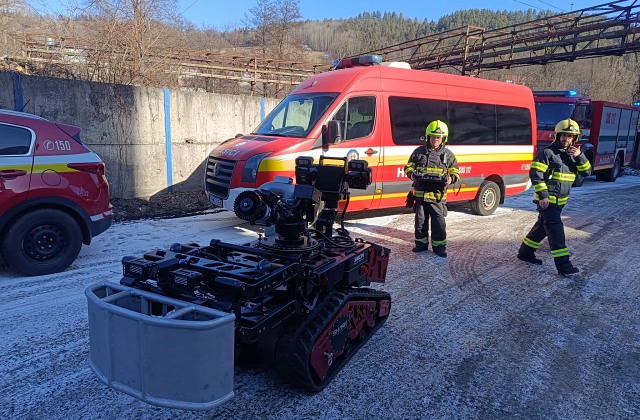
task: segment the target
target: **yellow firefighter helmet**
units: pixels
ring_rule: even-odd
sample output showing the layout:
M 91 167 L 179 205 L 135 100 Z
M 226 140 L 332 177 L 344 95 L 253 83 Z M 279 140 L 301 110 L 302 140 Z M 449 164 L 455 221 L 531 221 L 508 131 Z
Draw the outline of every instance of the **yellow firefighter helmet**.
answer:
M 577 142 L 581 134 L 579 126 L 577 122 L 571 119 L 566 119 L 557 123 L 555 127 L 555 140 L 559 140 L 559 134 L 570 134 L 574 135 L 573 143 Z
M 443 137 L 443 144 L 447 142 L 449 130 L 447 125 L 443 122 L 439 120 L 434 121 L 430 122 L 425 131 L 425 135 L 428 142 L 429 136 L 439 137 Z

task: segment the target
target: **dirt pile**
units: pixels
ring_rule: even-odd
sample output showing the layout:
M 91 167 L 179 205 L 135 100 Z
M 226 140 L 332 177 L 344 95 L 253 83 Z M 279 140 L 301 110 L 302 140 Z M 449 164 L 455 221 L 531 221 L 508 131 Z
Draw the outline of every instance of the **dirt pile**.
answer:
M 157 194 L 151 197 L 128 199 L 112 198 L 111 202 L 114 208 L 114 221 L 121 221 L 151 218 L 167 218 L 198 214 L 213 208 L 205 195 L 204 191 L 190 191 L 186 192 L 181 192 Z

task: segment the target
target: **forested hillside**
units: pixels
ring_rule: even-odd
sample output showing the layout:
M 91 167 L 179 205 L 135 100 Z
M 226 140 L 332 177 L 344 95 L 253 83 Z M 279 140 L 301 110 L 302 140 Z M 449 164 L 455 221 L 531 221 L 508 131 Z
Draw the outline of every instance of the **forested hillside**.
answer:
M 468 25 L 494 29 L 545 17 L 553 12 L 528 10 L 519 12 L 495 11 L 484 9 L 459 10 L 435 20 L 406 18 L 400 13 L 364 12 L 350 19 L 306 20 L 300 13 L 299 0 L 256 0 L 255 6 L 246 11 L 245 19 L 232 28 L 202 28 L 184 20 L 177 11 L 175 0 L 101 0 L 83 1 L 81 9 L 71 9 L 63 16 L 38 16 L 26 0 L 0 0 L 0 68 L 35 74 L 127 84 L 176 85 L 180 79 L 158 71 L 165 57 L 192 52 L 252 57 L 296 63 L 318 63 L 328 68 L 333 60 L 365 52 Z M 623 56 L 580 60 L 570 63 L 561 63 L 482 72 L 480 77 L 525 84 L 534 89 L 574 89 L 597 98 L 628 103 L 640 97 L 640 67 L 638 53 Z M 30 43 L 35 39 L 56 40 L 77 40 L 78 47 L 65 50 L 65 57 L 75 54 L 73 66 L 55 64 L 35 66 L 17 59 L 36 48 Z M 228 80 L 191 85 L 193 88 L 240 93 L 237 83 Z M 276 90 L 267 89 L 266 84 L 256 94 L 281 96 L 291 86 L 281 86 Z M 89 66 L 91 59 L 100 65 Z
M 511 25 L 517 23 L 542 18 L 551 12 L 536 12 L 532 10 L 520 12 L 494 11 L 486 9 L 472 9 L 458 11 L 442 17 L 436 21 L 410 19 L 406 18 L 400 13 L 364 12 L 356 17 L 344 20 L 306 21 L 303 26 L 302 31 L 306 44 L 317 51 L 325 51 L 334 57 L 357 54 L 364 51 L 368 51 L 437 33 L 469 25 L 479 26 L 488 29 L 494 29 Z

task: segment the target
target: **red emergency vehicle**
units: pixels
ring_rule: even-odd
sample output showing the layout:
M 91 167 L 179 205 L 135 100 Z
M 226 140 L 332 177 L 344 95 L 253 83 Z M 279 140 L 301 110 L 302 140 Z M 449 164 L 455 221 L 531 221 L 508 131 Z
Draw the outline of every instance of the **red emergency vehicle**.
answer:
M 614 182 L 622 173 L 623 166 L 629 165 L 632 159 L 636 144 L 636 138 L 639 126 L 640 104 L 628 105 L 603 101 L 594 101 L 587 97 L 581 96 L 575 91 L 534 91 L 536 107 L 537 131 L 537 148 L 547 147 L 554 141 L 554 127 L 561 120 L 571 118 L 579 124 L 581 132 L 581 137 L 578 144 L 591 163 L 596 179 Z M 580 186 L 584 181 L 583 177 L 577 176 L 574 186 Z
M 23 275 L 41 275 L 65 270 L 76 258 L 83 243 L 89 244 L 92 238 L 106 230 L 112 223 L 112 207 L 109 200 L 109 192 L 104 163 L 81 140 L 79 127 L 55 122 L 31 114 L 0 109 L 0 249 L 4 262 Z
M 380 56 L 373 55 L 340 62 L 334 70 L 311 77 L 295 88 L 261 123 L 252 133 L 228 140 L 211 152 L 206 165 L 205 187 L 208 198 L 214 206 L 231 209 L 238 194 L 247 189 L 254 189 L 278 176 L 294 177 L 294 161 L 297 156 L 311 156 L 318 160 L 321 155 L 366 160 L 372 171 L 372 182 L 368 190 L 352 190 L 348 210 L 376 209 L 403 206 L 412 182 L 404 175 L 404 167 L 414 149 L 424 142 L 424 131 L 430 121 L 440 119 L 448 124 L 450 132 L 447 146 L 456 154 L 462 180 L 449 188 L 448 201 L 469 201 L 473 210 L 480 215 L 492 214 L 506 196 L 523 192 L 530 187 L 528 173 L 535 145 L 535 113 L 532 91 L 525 86 L 441 73 L 410 69 L 407 63 L 383 62 Z

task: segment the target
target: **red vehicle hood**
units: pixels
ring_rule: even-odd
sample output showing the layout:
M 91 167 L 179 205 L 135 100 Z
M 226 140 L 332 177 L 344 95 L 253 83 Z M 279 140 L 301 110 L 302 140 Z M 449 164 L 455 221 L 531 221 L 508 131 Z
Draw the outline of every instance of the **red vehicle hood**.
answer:
M 212 151 L 211 155 L 218 158 L 238 161 L 245 160 L 257 154 L 267 153 L 283 149 L 290 146 L 297 145 L 309 139 L 286 137 L 279 137 L 255 135 L 246 135 L 227 140 Z

